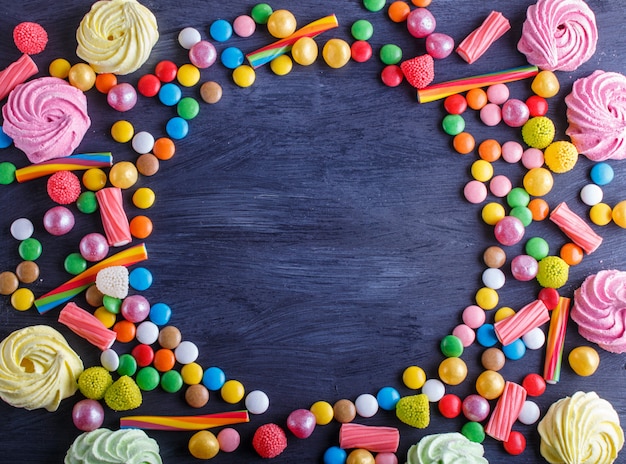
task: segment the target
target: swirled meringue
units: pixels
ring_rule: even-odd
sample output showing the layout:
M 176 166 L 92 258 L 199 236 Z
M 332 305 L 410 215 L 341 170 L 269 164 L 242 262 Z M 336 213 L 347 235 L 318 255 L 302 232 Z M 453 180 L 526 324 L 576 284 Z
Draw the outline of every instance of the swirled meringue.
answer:
M 37 325 L 24 328 L 13 332 L 0 343 L 0 398 L 15 407 L 21 407 L 29 410 L 44 408 L 50 411 L 55 411 L 62 400 L 73 395 L 77 389 L 77 378 L 83 371 L 83 364 L 79 356 L 71 348 L 61 333 L 46 325 Z
M 95 463 L 120 464 L 161 464 L 162 460 L 159 454 L 159 447 L 156 441 L 148 436 L 145 432 L 139 429 L 122 429 L 114 431 L 105 428 L 101 428 L 93 431 L 84 433 L 78 436 L 66 453 L 64 464 L 88 464 Z
M 64 80 L 54 77 L 42 77 L 19 85 L 11 92 L 2 110 L 4 120 L 3 129 L 13 140 L 16 147 L 22 150 L 33 164 L 52 159 L 71 155 L 75 148 L 79 145 L 91 123 L 87 110 L 87 102 L 85 94 Z
M 570 397 L 563 398 L 552 404 L 544 417 L 538 425 L 538 430 L 541 437 L 540 451 L 543 457 L 551 464 L 609 464 L 613 463 L 622 447 L 624 442 L 624 436 L 617 413 L 609 402 L 601 398 L 594 392 L 587 393 L 577 392 Z
M 517 46 L 518 50 L 526 56 L 528 62 L 545 70 L 552 70 L 573 71 L 590 59 L 595 52 L 598 38 L 598 32 L 594 13 L 583 0 L 538 0 L 536 4 L 528 7 L 527 16 L 522 28 L 522 34 Z
M 626 76 L 619 73 L 596 70 L 589 76 L 576 80 L 573 85 L 572 92 L 564 98 L 567 106 L 567 117 L 569 125 L 566 133 L 571 139 L 578 151 L 593 161 L 600 161 L 610 159 L 626 159 L 626 92 Z
M 148 58 L 159 37 L 157 22 L 153 13 L 146 7 L 134 0 L 100 0 L 93 4 L 90 10 L 83 18 L 76 33 L 78 45 L 76 53 L 79 57 L 89 63 L 97 73 L 113 73 L 121 75 L 132 73 L 143 65 Z
M 407 464 L 488 464 L 487 459 L 483 457 L 484 449 L 481 444 L 472 442 L 463 435 L 459 433 L 443 433 L 424 436 L 417 444 L 410 446 L 407 455 Z
M 626 272 L 614 270 L 602 270 L 596 274 L 587 277 L 582 284 L 574 293 L 574 304 L 571 311 L 570 316 L 578 325 L 578 330 L 581 336 L 592 342 L 596 343 L 602 348 L 608 351 L 618 353 L 626 352 Z

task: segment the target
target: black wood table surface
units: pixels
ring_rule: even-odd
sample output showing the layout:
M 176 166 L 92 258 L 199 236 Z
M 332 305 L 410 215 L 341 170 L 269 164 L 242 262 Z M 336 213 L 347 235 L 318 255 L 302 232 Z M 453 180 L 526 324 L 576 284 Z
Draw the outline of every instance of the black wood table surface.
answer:
M 255 84 L 241 89 L 232 82 L 231 72 L 219 63 L 201 71 L 202 81 L 215 80 L 223 86 L 223 99 L 213 106 L 203 102 L 186 138 L 176 142 L 176 154 L 153 177 L 143 177 L 123 195 L 128 217 L 146 213 L 154 223 L 154 233 L 145 240 L 154 284 L 142 294 L 152 303 L 163 302 L 173 307 L 171 323 L 200 348 L 199 365 L 221 367 L 229 379 L 241 380 L 247 391 L 262 390 L 271 398 L 269 411 L 237 426 L 243 441 L 236 453 L 218 453 L 215 463 L 262 462 L 250 445 L 255 428 L 272 421 L 284 427 L 287 414 L 321 399 L 333 403 L 393 385 L 403 396 L 417 393 L 403 386 L 401 375 L 406 366 L 419 365 L 433 378 L 442 359 L 438 342 L 461 322 L 461 311 L 473 302 L 485 268 L 481 253 L 495 242 L 493 228 L 481 222 L 481 205 L 468 204 L 461 193 L 477 154 L 457 155 L 440 124 L 445 113 L 441 102 L 418 104 L 415 91 L 406 83 L 391 89 L 381 82 L 380 46 L 391 42 L 400 45 L 406 59 L 424 53 L 424 41 L 410 37 L 404 24 L 392 23 L 384 10 L 370 13 L 360 1 L 274 1 L 271 7 L 291 9 L 300 26 L 334 12 L 340 27 L 317 37 L 320 50 L 328 38 L 339 37 L 351 42 L 350 27 L 355 20 L 368 19 L 374 26 L 372 59 L 333 70 L 320 58 L 310 67 L 295 65 L 290 75 L 276 77 L 267 66 L 257 69 Z M 85 233 L 102 230 L 98 215 L 76 214 L 76 227 L 65 237 L 52 237 L 43 230 L 42 214 L 55 204 L 47 197 L 45 179 L 0 187 L 0 270 L 13 270 L 20 260 L 9 226 L 18 216 L 30 218 L 43 245 L 40 280 L 29 286 L 38 297 L 69 279 L 61 264 Z M 457 43 L 479 25 L 491 10 L 502 11 L 513 27 L 471 66 L 455 54 L 434 64 L 436 82 L 528 64 L 516 47 L 530 0 L 457 2 L 434 0 L 430 7 L 437 20 L 437 31 L 451 35 Z M 64 400 L 56 412 L 28 411 L 0 403 L 0 462 L 59 463 L 79 431 L 72 425 L 71 410 L 81 394 Z M 44 77 L 51 61 L 60 56 L 77 63 L 75 29 L 92 4 L 88 1 L 48 2 L 29 0 L 6 4 L 0 17 L 0 67 L 6 67 L 21 55 L 12 43 L 12 27 L 25 20 L 41 23 L 50 35 L 46 51 L 33 57 Z M 180 65 L 189 61 L 176 39 L 181 28 L 195 26 L 208 41 L 211 22 L 249 14 L 254 2 L 144 1 L 158 19 L 160 39 L 142 69 L 117 80 L 134 84 L 160 60 L 169 59 Z M 550 100 L 549 116 L 555 121 L 558 139 L 566 139 L 565 97 L 575 80 L 597 70 L 626 72 L 626 43 L 623 3 L 617 0 L 590 0 L 600 32 L 595 56 L 574 72 L 558 72 L 561 93 Z M 137 159 L 130 145 L 114 142 L 108 132 L 114 121 L 124 119 L 160 138 L 174 110 L 144 96 L 128 114 L 111 110 L 104 96 L 93 89 L 87 92 L 91 126 L 76 152 L 112 151 L 115 161 Z M 599 350 L 602 362 L 595 376 L 578 377 L 564 360 L 561 381 L 536 400 L 543 414 L 554 401 L 578 391 L 595 391 L 613 404 L 623 422 L 626 418 L 624 356 Z M 570 278 L 560 294 L 570 297 L 585 277 L 602 269 L 626 269 L 626 231 L 612 224 L 594 228 L 605 240 L 599 249 L 570 270 Z M 49 324 L 63 333 L 88 367 L 99 363 L 99 351 L 57 322 L 59 308 L 40 316 L 35 309 L 18 313 L 4 296 L 0 300 L 0 337 L 32 324 Z M 244 407 L 225 403 L 215 391 L 206 407 L 196 410 L 186 405 L 182 391 L 171 394 L 158 389 L 144 394 L 143 405 L 132 414 L 185 415 L 227 411 Z M 428 434 L 459 431 L 465 420 L 445 418 L 431 405 L 431 425 L 422 431 L 401 424 L 389 410 L 355 422 L 398 427 L 402 435 L 397 460 L 404 463 L 409 446 Z M 338 443 L 338 422 L 318 427 L 310 438 L 301 441 L 288 433 L 288 448 L 275 462 L 321 462 L 325 449 Z M 545 198 L 552 207 L 564 200 L 585 219 L 590 209 L 579 200 L 579 190 L 589 182 L 590 161 L 581 156 L 574 171 L 555 176 L 555 187 Z M 518 309 L 537 297 L 537 282 L 516 282 L 510 274 L 509 259 L 523 251 L 523 243 L 506 248 L 508 258 L 499 305 Z M 490 462 L 542 463 L 536 426 L 516 424 L 529 443 L 522 456 L 509 457 L 500 443 L 488 437 L 483 444 Z M 197 462 L 186 449 L 191 432 L 147 432 L 159 443 L 164 463 Z M 517 361 L 508 361 L 502 372 L 506 379 L 519 383 L 528 372 L 542 372 L 544 350 L 536 350 Z M 467 112 L 467 124 L 476 139 L 521 140 L 519 128 L 482 126 L 476 112 Z M 462 397 L 474 392 L 483 349 L 475 343 L 462 354 L 470 370 L 466 382 L 447 390 Z M 546 238 L 555 256 L 567 238 L 546 220 L 527 227 L 526 235 Z M 249 52 L 273 41 L 263 26 L 252 36 L 215 44 L 219 52 L 229 45 Z M 605 201 L 612 206 L 625 198 L 625 166 L 614 160 L 615 180 L 604 189 Z M 156 194 L 155 206 L 144 212 L 133 206 L 129 196 L 139 186 L 149 186 Z M 494 169 L 520 186 L 525 168 L 497 161 Z M 0 160 L 26 167 L 28 160 L 13 147 L 0 151 Z M 588 344 L 570 321 L 565 351 Z M 530 81 L 510 84 L 511 96 L 525 100 L 530 94 Z M 105 408 L 105 428 L 118 429 L 121 415 Z M 115 343 L 118 353 L 129 352 L 134 343 Z M 199 98 L 199 85 L 184 89 L 184 94 Z M 82 295 L 73 300 L 88 309 Z

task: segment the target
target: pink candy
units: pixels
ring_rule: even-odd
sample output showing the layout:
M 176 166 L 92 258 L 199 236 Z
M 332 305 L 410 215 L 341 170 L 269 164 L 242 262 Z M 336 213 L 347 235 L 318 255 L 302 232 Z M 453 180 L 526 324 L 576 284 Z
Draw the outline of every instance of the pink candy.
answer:
M 136 323 L 144 321 L 149 316 L 150 310 L 150 305 L 147 299 L 140 295 L 131 295 L 123 300 L 120 310 L 123 317 L 128 321 Z
M 86 260 L 92 262 L 100 261 L 105 258 L 109 251 L 109 246 L 105 237 L 99 233 L 91 233 L 84 236 L 79 243 L 79 250 L 82 257 Z
M 435 59 L 443 59 L 450 55 L 454 49 L 454 39 L 447 34 L 439 33 L 433 33 L 427 36 L 425 44 L 427 53 Z
M 501 244 L 507 246 L 511 246 L 517 244 L 523 237 L 525 233 L 525 228 L 521 220 L 513 216 L 506 216 L 496 223 L 494 230 L 496 240 Z
M 134 87 L 128 83 L 121 83 L 112 87 L 107 94 L 107 103 L 114 109 L 121 112 L 127 111 L 133 108 L 137 102 L 137 93 Z
M 526 103 L 518 99 L 509 99 L 502 105 L 502 118 L 506 125 L 513 127 L 521 127 L 527 122 L 530 116 L 530 111 Z
M 287 428 L 298 438 L 308 438 L 314 431 L 316 424 L 316 419 L 314 414 L 309 409 L 297 409 L 290 413 L 287 419 Z
M 57 206 L 50 209 L 44 214 L 43 223 L 44 227 L 49 234 L 56 236 L 60 236 L 65 234 L 72 230 L 72 229 L 75 224 L 75 219 L 73 213 L 67 208 L 63 206 Z
M 215 63 L 217 57 L 217 53 L 215 47 L 210 42 L 206 41 L 200 41 L 191 47 L 189 51 L 189 58 L 192 64 L 200 69 L 204 69 L 209 67 Z
M 407 27 L 410 34 L 416 38 L 423 38 L 428 36 L 433 33 L 436 27 L 436 20 L 430 11 L 425 8 L 416 8 L 407 16 Z

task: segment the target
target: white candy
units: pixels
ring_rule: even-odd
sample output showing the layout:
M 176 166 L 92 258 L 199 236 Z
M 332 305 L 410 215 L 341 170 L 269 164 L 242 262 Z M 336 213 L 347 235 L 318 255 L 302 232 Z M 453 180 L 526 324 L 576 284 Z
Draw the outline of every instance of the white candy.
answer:
M 539 418 L 541 413 L 539 408 L 537 404 L 530 400 L 526 400 L 523 405 L 519 415 L 518 419 L 522 424 L 529 425 L 534 424 Z
M 362 417 L 367 418 L 374 416 L 378 410 L 378 402 L 374 396 L 366 393 L 358 396 L 355 402 L 355 406 L 358 414 Z
M 19 218 L 14 221 L 11 225 L 10 230 L 11 234 L 15 239 L 20 241 L 25 240 L 31 237 L 34 231 L 34 227 L 32 222 L 26 218 Z
M 100 362 L 103 367 L 109 371 L 112 372 L 117 370 L 119 366 L 119 357 L 117 353 L 112 349 L 107 349 L 102 352 L 100 358 Z
M 201 41 L 201 36 L 200 32 L 196 29 L 192 27 L 186 27 L 180 31 L 178 37 L 178 41 L 181 46 L 186 49 L 190 49 L 192 46 Z
M 174 353 L 177 361 L 182 364 L 188 364 L 195 361 L 198 357 L 199 353 L 197 346 L 193 342 L 187 341 L 182 341 L 175 349 Z
M 502 288 L 505 283 L 505 275 L 502 270 L 495 268 L 488 268 L 483 272 L 482 276 L 482 280 L 485 286 L 492 289 L 496 290 Z
M 428 398 L 429 402 L 438 402 L 445 394 L 445 385 L 440 380 L 436 379 L 428 379 L 424 384 L 422 388 L 422 393 L 426 394 Z
M 159 329 L 157 325 L 150 321 L 144 321 L 137 326 L 136 333 L 136 338 L 138 342 L 143 344 L 150 345 L 154 343 L 158 340 L 159 333 Z
M 258 390 L 254 390 L 249 393 L 246 397 L 245 402 L 246 409 L 252 414 L 262 414 L 268 410 L 269 406 L 269 399 L 266 393 L 262 391 Z
M 137 153 L 141 154 L 145 154 L 151 152 L 154 146 L 155 141 L 153 135 L 145 131 L 141 131 L 134 135 L 131 143 L 133 148 Z
M 599 185 L 593 184 L 588 184 L 581 189 L 580 196 L 581 200 L 588 206 L 593 206 L 601 202 L 603 198 L 603 191 Z
M 541 328 L 538 327 L 531 330 L 522 336 L 522 340 L 528 349 L 535 350 L 539 349 L 544 346 L 546 338 L 545 334 Z

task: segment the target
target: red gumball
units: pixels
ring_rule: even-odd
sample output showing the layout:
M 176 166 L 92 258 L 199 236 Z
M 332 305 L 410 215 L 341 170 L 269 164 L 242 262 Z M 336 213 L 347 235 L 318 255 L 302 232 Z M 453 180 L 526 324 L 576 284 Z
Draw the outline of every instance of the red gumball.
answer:
M 537 95 L 533 95 L 526 100 L 526 104 L 529 110 L 530 117 L 545 116 L 548 111 L 548 103 L 546 99 Z
M 447 97 L 444 101 L 444 107 L 446 111 L 450 114 L 462 114 L 467 108 L 467 101 L 465 97 L 461 94 L 455 94 Z
M 546 383 L 544 379 L 539 374 L 533 373 L 529 373 L 523 380 L 522 385 L 526 390 L 529 396 L 537 397 L 542 395 L 545 391 L 546 387 Z
M 559 302 L 560 296 L 557 290 L 553 288 L 546 288 L 541 289 L 538 295 L 538 299 L 542 301 L 545 305 L 548 310 L 552 310 L 556 308 Z
M 519 455 L 525 450 L 526 446 L 526 440 L 523 434 L 517 431 L 511 431 L 508 440 L 503 443 L 505 451 L 511 455 Z
M 453 418 L 457 417 L 461 413 L 462 405 L 462 401 L 457 395 L 453 394 L 447 394 L 442 397 L 438 403 L 438 408 L 440 412 L 444 417 L 449 418 Z

